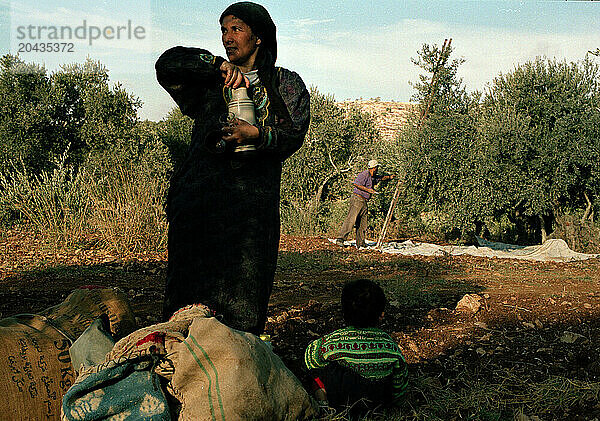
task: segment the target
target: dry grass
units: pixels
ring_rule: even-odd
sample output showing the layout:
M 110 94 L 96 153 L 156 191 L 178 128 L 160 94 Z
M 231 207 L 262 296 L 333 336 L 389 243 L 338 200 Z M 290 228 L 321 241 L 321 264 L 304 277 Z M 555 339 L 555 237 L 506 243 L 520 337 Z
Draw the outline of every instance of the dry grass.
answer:
M 10 173 L 0 173 L 0 204 L 2 213 L 6 214 L 11 212 L 16 213 L 30 225 L 35 231 L 43 234 L 55 244 L 71 245 L 83 236 L 87 229 L 87 217 L 89 210 L 89 204 L 83 186 L 83 177 L 65 164 L 66 154 L 56 164 L 55 170 L 43 172 L 39 175 L 31 175 L 22 163 L 13 165 Z
M 92 172 L 84 167 L 76 172 L 66 165 L 63 157 L 52 172 L 43 172 L 39 175 L 30 175 L 24 166 L 13 166 L 12 171 L 0 175 L 0 209 L 4 214 L 17 213 L 19 220 L 53 243 L 55 247 L 71 247 L 89 241 L 90 237 L 95 238 L 102 248 L 121 254 L 165 251 L 167 239 L 167 225 L 163 202 L 167 192 L 168 184 L 166 177 L 153 177 L 152 170 L 143 164 L 123 163 Z
M 164 211 L 164 201 L 168 186 L 166 179 L 155 178 L 141 168 L 131 165 L 123 165 L 115 168 L 103 178 L 97 177 L 89 177 L 86 184 L 87 194 L 91 203 L 90 224 L 98 235 L 103 247 L 119 254 L 159 251 L 166 249 L 167 241 L 167 223 Z

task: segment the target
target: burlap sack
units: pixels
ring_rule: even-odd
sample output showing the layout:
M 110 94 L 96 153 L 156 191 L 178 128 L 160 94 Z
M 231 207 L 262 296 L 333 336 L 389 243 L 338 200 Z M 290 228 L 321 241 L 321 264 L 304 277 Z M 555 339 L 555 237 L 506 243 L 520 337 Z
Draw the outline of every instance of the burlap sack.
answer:
M 59 420 L 62 396 L 74 382 L 75 376 L 69 355 L 69 340 L 47 323 L 43 317 L 34 315 L 21 315 L 0 320 L 0 396 L 4 397 L 4 401 L 0 408 L 0 420 Z
M 43 311 L 43 315 L 20 315 L 0 320 L 0 394 L 4 399 L 4 403 L 0 407 L 0 419 L 13 421 L 24 420 L 59 420 L 62 396 L 74 382 L 75 375 L 69 354 L 70 341 L 75 339 L 100 315 L 107 314 L 111 322 L 111 330 L 118 335 L 123 336 L 136 328 L 134 316 L 123 294 L 111 289 L 84 289 L 73 292 L 62 304 Z
M 96 374 L 107 368 L 113 367 L 134 360 L 150 356 L 154 361 L 154 371 L 168 381 L 172 379 L 174 368 L 169 356 L 173 353 L 173 347 L 185 340 L 192 321 L 196 318 L 210 317 L 210 312 L 208 308 L 200 304 L 194 304 L 186 307 L 175 313 L 169 321 L 145 327 L 138 330 L 119 340 L 105 357 L 103 363 L 86 369 L 80 372 L 73 385 L 79 385 L 86 380 L 88 376 Z M 113 399 L 117 402 L 123 397 L 119 394 L 112 396 L 115 392 L 108 389 L 101 392 L 103 399 L 110 403 Z M 168 409 L 173 411 L 171 419 L 176 419 L 180 404 L 170 394 L 165 397 L 173 402 Z M 68 420 L 72 413 L 65 414 L 65 405 L 72 410 L 73 402 L 67 401 L 69 395 L 79 386 L 74 386 L 69 392 L 63 406 L 63 420 Z M 87 408 L 79 412 L 87 414 L 93 408 Z
M 79 337 L 92 322 L 103 314 L 108 315 L 111 333 L 115 339 L 119 339 L 136 330 L 135 316 L 124 293 L 118 289 L 113 288 L 84 287 L 75 290 L 59 305 L 49 308 L 40 313 L 48 318 L 55 327 L 74 340 Z
M 197 318 L 192 321 L 186 340 L 174 346 L 172 358 L 174 369 L 170 390 L 182 405 L 178 420 L 292 420 L 313 418 L 316 414 L 314 403 L 297 379 L 267 345 L 254 335 L 229 328 L 213 318 Z

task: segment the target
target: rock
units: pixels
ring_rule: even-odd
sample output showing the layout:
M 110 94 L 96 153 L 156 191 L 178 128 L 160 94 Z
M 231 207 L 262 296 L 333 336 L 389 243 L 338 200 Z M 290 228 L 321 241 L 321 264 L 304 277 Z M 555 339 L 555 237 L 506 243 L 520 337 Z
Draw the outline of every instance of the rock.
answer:
M 560 339 L 562 343 L 574 343 L 579 340 L 585 340 L 586 338 L 582 335 L 575 333 L 567 331 L 564 331 L 563 334 Z
M 479 310 L 481 306 L 480 302 L 482 298 L 476 294 L 466 294 L 458 303 L 456 307 L 456 311 L 460 311 L 467 312 L 474 314 Z
M 482 329 L 486 329 L 488 328 L 486 323 L 484 322 L 475 322 L 474 325 Z
M 486 342 L 491 340 L 491 334 L 489 333 L 485 335 L 478 339 L 481 340 L 479 341 Z
M 588 303 L 585 303 L 584 306 L 586 309 L 591 309 L 592 307 L 592 305 Z
M 534 323 L 526 322 L 522 322 L 524 326 L 531 329 L 535 329 L 536 325 Z
M 542 323 L 539 319 L 535 319 L 534 323 L 535 325 L 538 329 L 542 329 L 543 328 L 543 324 Z
M 490 297 L 490 295 L 486 293 L 483 295 L 485 299 L 489 299 Z
M 485 355 L 486 353 L 486 351 L 482 348 L 480 347 L 476 349 L 476 353 L 481 356 Z

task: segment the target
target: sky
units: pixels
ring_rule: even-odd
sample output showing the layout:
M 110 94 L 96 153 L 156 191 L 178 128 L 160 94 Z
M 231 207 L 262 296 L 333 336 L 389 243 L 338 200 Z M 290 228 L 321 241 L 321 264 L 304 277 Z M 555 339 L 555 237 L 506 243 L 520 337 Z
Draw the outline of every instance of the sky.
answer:
M 409 82 L 416 82 L 421 70 L 410 61 L 424 43 L 441 46 L 446 38 L 452 38 L 453 58 L 465 58 L 458 72 L 468 90 L 484 90 L 495 77 L 537 57 L 570 61 L 583 60 L 589 50 L 595 51 L 600 45 L 600 2 L 581 1 L 445 0 L 287 0 L 266 0 L 261 2 L 268 10 L 277 26 L 278 48 L 278 65 L 296 71 L 308 86 L 315 86 L 321 93 L 332 94 L 336 100 L 378 98 L 382 100 L 409 102 L 414 91 Z M 218 18 L 231 1 L 203 0 L 160 1 L 156 0 L 85 1 L 59 0 L 0 0 L 0 54 L 18 54 L 23 60 L 44 65 L 50 74 L 62 65 L 82 62 L 87 58 L 100 61 L 109 71 L 111 83 L 118 83 L 141 100 L 140 119 L 160 120 L 176 105 L 156 81 L 153 64 L 163 51 L 177 45 L 201 47 L 223 57 Z M 40 51 L 47 42 L 53 44 L 52 51 Z

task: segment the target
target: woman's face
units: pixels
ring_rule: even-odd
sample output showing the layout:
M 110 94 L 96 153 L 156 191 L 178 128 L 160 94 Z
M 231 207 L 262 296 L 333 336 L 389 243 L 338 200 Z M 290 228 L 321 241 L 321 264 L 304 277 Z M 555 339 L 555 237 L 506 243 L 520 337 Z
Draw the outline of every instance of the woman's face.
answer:
M 222 38 L 222 43 L 225 48 L 227 56 L 230 62 L 241 67 L 249 67 L 252 69 L 261 40 L 254 35 L 250 27 L 240 19 L 232 15 L 228 15 L 223 18 L 221 26 Z

